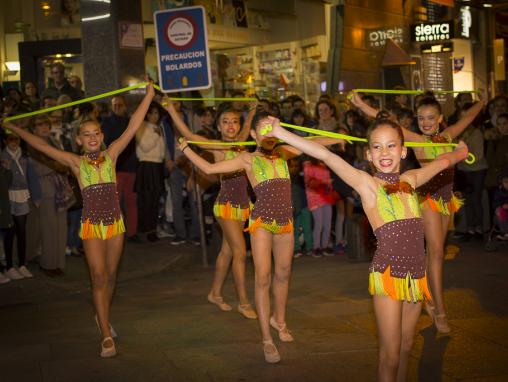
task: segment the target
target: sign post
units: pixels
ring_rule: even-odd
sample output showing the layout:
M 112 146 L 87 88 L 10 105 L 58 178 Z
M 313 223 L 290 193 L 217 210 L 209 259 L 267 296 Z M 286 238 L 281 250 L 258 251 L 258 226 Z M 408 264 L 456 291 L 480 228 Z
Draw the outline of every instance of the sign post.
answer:
M 211 76 L 208 45 L 205 14 L 203 6 L 195 6 L 158 11 L 154 13 L 154 21 L 156 32 L 156 40 L 160 87 L 165 92 L 186 91 L 209 88 L 211 84 Z
M 194 6 L 158 11 L 154 13 L 154 21 L 156 33 L 156 45 L 157 49 L 159 81 L 161 90 L 166 93 L 195 90 L 209 88 L 211 84 L 211 75 L 206 24 L 205 11 L 202 6 Z M 202 265 L 207 268 L 208 263 L 205 228 L 201 195 L 196 177 L 195 169 L 192 175 L 194 179 L 194 193 L 197 206 L 200 228 L 200 238 L 202 254 Z

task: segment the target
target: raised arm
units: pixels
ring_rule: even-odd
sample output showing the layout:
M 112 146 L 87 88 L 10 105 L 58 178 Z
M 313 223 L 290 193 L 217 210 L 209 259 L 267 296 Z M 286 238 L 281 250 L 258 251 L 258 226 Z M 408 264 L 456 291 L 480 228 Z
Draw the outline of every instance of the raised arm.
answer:
M 266 136 L 273 136 L 286 142 L 300 151 L 317 159 L 322 161 L 349 185 L 353 188 L 358 191 L 371 184 L 372 178 L 366 173 L 353 167 L 337 155 L 334 154 L 314 140 L 305 139 L 282 128 L 279 124 L 278 120 L 274 118 L 272 121 L 272 131 L 267 133 Z
M 247 140 L 250 134 L 251 124 L 254 116 L 256 112 L 257 105 L 257 101 L 254 101 L 250 103 L 250 110 L 239 134 L 238 135 L 238 139 L 239 141 L 243 141 Z
M 351 103 L 369 117 L 374 119 L 380 111 L 372 107 L 363 101 L 357 92 L 352 91 L 350 94 L 350 99 Z M 407 141 L 418 142 L 422 142 L 423 140 L 420 134 L 415 133 L 409 130 L 404 128 L 401 126 L 403 132 L 404 138 Z
M 79 165 L 80 158 L 75 154 L 60 150 L 54 147 L 49 144 L 43 139 L 31 133 L 24 129 L 22 129 L 10 122 L 2 122 L 2 126 L 6 129 L 10 130 L 24 140 L 31 146 L 35 149 L 43 153 L 62 164 L 69 167 L 73 168 Z
M 166 109 L 170 115 L 175 127 L 186 140 L 203 141 L 209 141 L 209 139 L 197 134 L 193 133 L 190 129 L 185 123 L 178 112 L 175 108 L 173 103 L 168 99 L 166 99 L 167 104 Z
M 484 101 L 477 101 L 472 107 L 468 109 L 466 113 L 459 121 L 443 130 L 443 135 L 447 134 L 453 139 L 458 136 L 473 122 L 476 117 L 481 111 L 485 105 Z
M 442 154 L 427 165 L 421 168 L 407 171 L 403 174 L 402 178 L 412 178 L 411 183 L 418 187 L 424 184 L 434 177 L 435 175 L 449 167 L 453 166 L 468 157 L 468 148 L 462 140 L 456 147 L 454 151 L 452 152 Z
M 246 154 L 242 154 L 230 160 L 226 160 L 215 163 L 211 163 L 204 159 L 192 150 L 184 139 L 180 142 L 179 147 L 186 157 L 203 172 L 208 175 L 213 174 L 231 173 L 240 170 L 245 169 L 248 162 L 246 158 Z
M 148 110 L 155 93 L 154 92 L 153 84 L 149 83 L 146 88 L 146 94 L 142 101 L 134 113 L 131 117 L 128 125 L 126 129 L 119 138 L 112 142 L 108 148 L 107 151 L 112 160 L 115 161 L 121 153 L 124 150 L 135 135 L 142 123 Z

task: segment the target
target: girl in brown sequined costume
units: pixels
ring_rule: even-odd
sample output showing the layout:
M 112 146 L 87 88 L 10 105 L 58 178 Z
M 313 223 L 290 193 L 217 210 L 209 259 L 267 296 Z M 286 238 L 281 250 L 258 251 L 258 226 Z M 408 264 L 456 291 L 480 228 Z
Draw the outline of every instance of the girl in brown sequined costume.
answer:
M 214 278 L 211 289 L 208 295 L 208 301 L 216 305 L 223 311 L 231 311 L 232 307 L 223 300 L 222 290 L 231 262 L 235 286 L 239 302 L 237 309 L 245 318 L 256 319 L 257 315 L 250 302 L 247 294 L 245 278 L 246 256 L 246 245 L 243 232 L 244 225 L 250 214 L 250 208 L 251 202 L 247 187 L 248 183 L 244 170 L 235 172 L 221 174 L 221 188 L 214 205 L 214 214 L 223 232 L 223 238 L 221 248 L 216 260 Z M 225 109 L 217 117 L 218 129 L 221 134 L 222 141 L 244 141 L 248 136 L 250 128 L 250 123 L 255 109 L 253 108 L 244 124 L 242 130 L 240 124 L 240 116 L 236 111 Z M 167 110 L 170 114 L 175 126 L 184 137 L 189 140 L 210 142 L 214 141 L 193 133 L 184 122 L 172 103 L 167 99 Z M 215 163 L 236 157 L 244 150 L 239 147 L 204 145 L 200 147 L 213 153 Z
M 444 253 L 444 245 L 451 217 L 462 203 L 452 193 L 454 169 L 446 169 L 438 174 L 424 186 L 418 189 L 422 206 L 428 257 L 427 272 L 429 276 L 430 286 L 433 297 L 433 303 L 427 303 L 426 308 L 438 331 L 444 333 L 451 332 L 445 315 L 442 280 Z M 443 122 L 443 117 L 440 104 L 433 98 L 428 97 L 421 100 L 418 105 L 417 110 L 418 126 L 422 134 L 418 134 L 403 128 L 404 140 L 418 142 L 450 142 L 464 131 L 473 121 L 484 106 L 484 101 L 480 101 L 470 108 L 458 122 L 441 130 Z M 451 150 L 447 148 L 429 148 L 421 147 L 413 149 L 420 164 L 423 168 L 441 153 Z M 375 117 L 378 111 L 365 104 L 357 94 L 353 92 L 352 103 L 371 117 Z
M 294 240 L 292 229 L 291 187 L 286 159 L 302 153 L 291 146 L 284 145 L 275 147 L 277 140 L 272 138 L 266 139 L 259 133 L 268 124 L 278 122 L 266 112 L 257 112 L 253 119 L 251 135 L 256 140 L 257 150 L 253 153 L 244 152 L 233 159 L 211 164 L 192 151 L 184 140 L 181 144 L 181 150 L 197 167 L 207 174 L 227 173 L 244 170 L 256 194 L 256 200 L 251 214 L 249 228 L 251 235 L 252 252 L 255 268 L 255 297 L 263 343 L 263 349 L 266 361 L 272 363 L 280 361 L 280 356 L 270 333 L 270 325 L 278 331 L 280 340 L 284 342 L 290 342 L 294 340 L 286 325 L 285 317 Z M 273 316 L 270 316 L 270 295 L 272 252 L 275 266 L 273 281 L 274 309 Z M 323 138 L 316 138 L 325 145 L 337 143 L 337 139 Z
M 140 127 L 154 94 L 153 85 L 148 85 L 145 97 L 133 115 L 125 132 L 104 151 L 101 151 L 103 136 L 99 123 L 95 120 L 84 120 L 80 125 L 76 141 L 83 149 L 84 155 L 80 156 L 54 148 L 45 141 L 9 123 L 3 125 L 12 130 L 34 148 L 61 163 L 69 167 L 78 180 L 83 198 L 82 238 L 91 278 L 93 299 L 96 315 L 96 321 L 102 336 L 100 357 L 111 357 L 116 355 L 115 343 L 112 337 L 116 335 L 109 323 L 109 312 L 116 281 L 116 274 L 123 247 L 124 229 L 115 184 L 115 166 L 117 158 L 134 136 L 136 131 Z
M 369 290 L 373 297 L 374 308 L 377 321 L 379 338 L 379 353 L 378 380 L 385 381 L 406 380 L 407 365 L 422 301 L 430 298 L 425 275 L 425 262 L 423 238 L 423 223 L 417 198 L 414 189 L 430 180 L 436 174 L 463 159 L 467 157 L 467 148 L 462 142 L 453 153 L 444 154 L 423 168 L 409 171 L 399 176 L 400 160 L 406 156 L 407 151 L 403 144 L 403 133 L 399 126 L 388 120 L 378 120 L 367 134 L 369 145 L 367 156 L 377 170 L 377 174 L 373 176 L 350 165 L 344 160 L 313 141 L 306 140 L 275 125 L 269 134 L 286 142 L 322 161 L 360 195 L 363 208 L 378 240 L 377 250 L 370 267 Z

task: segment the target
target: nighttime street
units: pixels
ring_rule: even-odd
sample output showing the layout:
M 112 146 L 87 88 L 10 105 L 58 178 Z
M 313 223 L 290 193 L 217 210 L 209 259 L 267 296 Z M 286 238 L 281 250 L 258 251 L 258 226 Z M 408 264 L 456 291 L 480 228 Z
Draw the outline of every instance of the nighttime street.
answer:
M 221 312 L 206 300 L 213 272 L 212 268 L 204 269 L 199 262 L 200 251 L 192 246 L 182 247 L 180 252 L 167 253 L 167 241 L 159 244 L 128 246 L 124 257 L 112 313 L 112 321 L 119 335 L 117 358 L 109 360 L 97 358 L 99 334 L 94 322 L 88 278 L 83 259 L 69 259 L 67 276 L 57 280 L 49 279 L 36 272 L 35 279 L 10 283 L 0 289 L 1 360 L 2 382 L 35 381 L 294 381 L 369 381 L 375 380 L 377 352 L 376 326 L 366 282 L 368 263 L 349 263 L 345 257 L 295 259 L 289 295 L 287 321 L 296 342 L 278 347 L 283 359 L 279 365 L 265 365 L 256 321 L 244 319 L 237 311 Z M 418 333 L 409 363 L 409 381 L 506 381 L 508 377 L 508 308 L 506 303 L 508 252 L 484 252 L 479 242 L 462 245 L 462 250 L 453 260 L 445 261 L 445 297 L 452 331 L 450 335 L 438 335 L 425 314 L 420 317 L 417 328 Z M 225 284 L 225 301 L 237 306 L 232 281 L 229 277 Z M 248 265 L 248 291 L 253 289 L 252 266 Z

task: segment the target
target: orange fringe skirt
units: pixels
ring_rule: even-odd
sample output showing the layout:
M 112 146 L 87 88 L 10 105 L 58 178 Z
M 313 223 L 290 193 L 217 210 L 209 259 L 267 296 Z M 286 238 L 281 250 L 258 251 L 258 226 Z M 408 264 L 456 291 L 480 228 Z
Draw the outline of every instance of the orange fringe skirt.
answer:
M 371 295 L 388 296 L 393 299 L 414 303 L 424 301 L 431 301 L 432 299 L 430 292 L 428 288 L 427 279 L 426 275 L 419 279 L 414 279 L 409 272 L 405 278 L 397 278 L 390 275 L 390 267 L 389 265 L 383 273 L 374 271 L 371 271 L 369 275 L 369 292 Z
M 102 222 L 99 224 L 92 224 L 88 219 L 81 223 L 80 236 L 83 240 L 95 238 L 105 240 L 109 239 L 114 236 L 119 235 L 125 232 L 125 227 L 122 215 L 113 224 L 109 225 L 103 225 Z
M 420 196 L 420 202 L 422 209 L 426 202 L 432 210 L 439 213 L 443 215 L 450 215 L 459 210 L 464 203 L 464 200 L 457 198 L 453 193 L 450 202 L 444 202 L 442 198 L 437 199 L 439 200 L 432 199 L 431 195 L 429 194 L 424 196 Z
M 213 207 L 213 212 L 215 217 L 224 219 L 241 221 L 245 221 L 249 218 L 252 207 L 252 203 L 248 208 L 242 208 L 238 205 L 231 205 L 229 201 L 225 204 L 221 203 L 215 203 Z
M 274 220 L 270 223 L 266 223 L 261 220 L 261 217 L 259 217 L 255 220 L 249 219 L 249 226 L 243 231 L 254 234 L 259 227 L 263 228 L 268 231 L 274 234 L 293 233 L 293 223 L 291 219 L 286 225 L 280 225 Z

